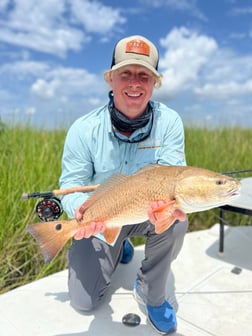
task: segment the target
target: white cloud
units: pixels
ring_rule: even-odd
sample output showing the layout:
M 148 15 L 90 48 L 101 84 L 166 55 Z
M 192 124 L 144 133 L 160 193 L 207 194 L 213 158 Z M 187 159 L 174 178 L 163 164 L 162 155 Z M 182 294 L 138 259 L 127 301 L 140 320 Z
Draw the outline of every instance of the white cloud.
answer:
M 227 49 L 219 48 L 213 56 L 205 66 L 203 74 L 206 82 L 207 81 L 218 83 L 227 81 L 232 80 L 238 82 L 243 82 L 250 78 L 252 74 L 252 55 L 244 55 L 238 54 L 231 50 Z
M 56 80 L 48 81 L 50 82 L 43 80 L 45 79 L 38 78 L 35 83 L 32 85 L 31 90 L 34 94 L 43 99 L 51 99 L 55 97 L 57 89 L 59 86 L 59 82 Z
M 164 38 L 160 42 L 165 51 L 160 60 L 160 69 L 164 76 L 162 87 L 156 92 L 155 97 L 166 101 L 171 99 L 175 99 L 186 94 L 195 98 L 206 104 L 207 101 L 220 101 L 226 104 L 228 99 L 252 97 L 252 55 L 240 55 L 231 50 L 220 47 L 213 38 L 203 35 L 183 27 L 174 29 Z
M 160 69 L 164 76 L 163 85 L 160 89 L 161 93 L 168 92 L 171 97 L 184 90 L 189 86 L 195 85 L 195 81 L 199 78 L 199 73 L 204 65 L 207 63 L 217 49 L 217 44 L 215 40 L 204 35 L 201 35 L 184 27 L 179 28 L 175 28 L 164 38 L 160 40 L 161 46 L 166 49 L 164 55 L 160 60 Z
M 24 60 L 26 61 L 19 61 L 11 63 L 6 63 L 1 66 L 0 67 L 0 74 L 7 76 L 14 76 L 19 79 L 22 79 L 42 75 L 47 72 L 50 68 L 46 63 L 33 61 L 29 61 Z
M 230 10 L 230 14 L 233 15 L 248 15 L 252 14 L 252 6 L 247 6 L 249 7 L 235 7 Z
M 63 57 L 68 50 L 79 50 L 82 42 L 84 41 L 83 35 L 78 31 L 74 29 L 69 28 L 68 30 L 64 28 L 58 29 L 54 31 L 45 27 L 35 31 L 24 31 L 16 32 L 8 28 L 2 28 L 0 31 L 0 40 L 3 42 L 11 43 L 11 44 L 32 49 L 37 51 L 44 52 L 50 54 L 55 54 L 59 56 Z
M 0 99 L 1 103 L 0 110 L 0 116 L 7 120 L 14 121 L 22 121 L 36 116 L 36 120 L 31 118 L 35 123 L 40 123 L 39 121 L 43 115 L 48 115 L 53 120 L 60 109 L 61 111 L 60 115 L 66 123 L 70 123 L 77 117 L 85 112 L 89 111 L 104 102 L 107 90 L 101 76 L 90 73 L 82 69 L 60 66 L 56 64 L 31 61 L 21 61 L 0 65 L 0 71 L 1 83 L 6 83 L 5 90 L 0 90 Z
M 89 104 L 92 106 L 99 106 L 101 103 L 101 99 L 97 98 L 90 97 L 88 100 Z
M 198 7 L 197 2 L 197 0 L 139 0 L 139 1 L 142 5 L 147 6 L 147 5 L 156 8 L 167 7 L 175 11 L 178 11 L 185 12 L 190 15 L 196 17 L 201 20 L 206 21 L 208 21 L 206 17 L 203 13 Z
M 7 91 L 3 89 L 0 89 L 0 100 L 3 105 L 4 100 L 5 101 L 8 101 L 11 97 L 10 93 Z M 0 105 L 0 109 L 1 109 L 4 107 Z
M 63 56 L 68 49 L 78 50 L 84 39 L 83 33 L 69 26 L 63 17 L 65 6 L 65 1 L 49 0 L 47 1 L 35 2 L 31 0 L 16 1 L 9 1 L 9 5 L 12 3 L 11 9 L 7 10 L 4 15 L 5 19 L 2 18 L 0 22 L 0 40 L 14 45 L 21 46 L 35 50 L 57 55 Z
M 211 98 L 216 99 L 222 99 L 220 100 L 232 98 L 235 96 L 251 95 L 252 93 L 252 80 L 247 80 L 247 81 L 243 83 L 239 83 L 234 81 L 231 81 L 223 82 L 219 84 L 212 83 L 208 83 L 200 87 L 195 88 L 195 93 L 200 96 L 203 97 Z
M 6 8 L 9 2 L 9 0 L 1 0 L 0 3 L 0 12 L 4 11 Z
M 100 2 L 96 1 L 92 1 L 71 0 L 71 7 L 73 18 L 79 23 L 83 25 L 87 32 L 94 32 L 102 34 L 105 34 L 111 31 L 113 27 L 118 24 L 122 24 L 126 22 L 126 20 L 121 14 L 119 9 L 115 9 L 111 7 L 107 6 Z
M 0 20 L 0 41 L 14 45 L 63 57 L 69 49 L 76 51 L 81 49 L 84 43 L 87 43 L 91 38 L 89 33 L 97 33 L 104 35 L 110 31 L 117 25 L 124 23 L 125 21 L 118 10 L 107 6 L 98 1 L 62 0 L 51 0 L 35 2 L 34 0 L 13 1 L 9 0 L 2 4 L 0 8 L 3 13 Z
M 38 97 L 45 100 L 52 99 L 56 99 L 64 101 L 70 100 L 70 97 L 80 96 L 87 97 L 91 95 L 96 95 L 102 91 L 101 80 L 95 75 L 89 73 L 83 69 L 57 67 L 56 69 L 52 68 L 44 74 L 43 78 L 39 78 L 35 80 L 31 87 L 31 92 Z
M 231 34 L 230 32 L 229 38 L 236 40 L 241 40 L 247 37 L 247 33 L 243 32 L 232 32 Z
M 26 115 L 31 116 L 36 114 L 37 112 L 36 108 L 31 106 L 32 107 L 28 107 L 25 112 Z

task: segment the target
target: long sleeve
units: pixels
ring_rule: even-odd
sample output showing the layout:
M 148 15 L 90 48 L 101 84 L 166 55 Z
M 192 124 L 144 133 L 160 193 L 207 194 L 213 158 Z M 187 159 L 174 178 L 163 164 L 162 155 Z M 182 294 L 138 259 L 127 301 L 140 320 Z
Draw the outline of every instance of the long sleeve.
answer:
M 65 188 L 103 183 L 107 178 L 116 173 L 121 173 L 131 175 L 141 168 L 152 163 L 157 163 L 169 165 L 186 165 L 184 150 L 184 131 L 182 121 L 176 111 L 170 109 L 165 105 L 158 102 L 151 102 L 153 110 L 153 123 L 150 135 L 143 141 L 132 143 L 119 140 L 112 130 L 109 112 L 106 106 L 99 108 L 80 118 L 71 126 L 66 137 L 62 159 L 62 173 L 60 179 L 60 185 L 61 189 Z M 74 217 L 75 209 L 89 197 L 89 193 L 76 193 L 67 195 L 62 198 L 63 207 L 69 217 Z M 137 137 L 140 132 L 145 132 L 144 128 L 134 132 L 131 137 Z

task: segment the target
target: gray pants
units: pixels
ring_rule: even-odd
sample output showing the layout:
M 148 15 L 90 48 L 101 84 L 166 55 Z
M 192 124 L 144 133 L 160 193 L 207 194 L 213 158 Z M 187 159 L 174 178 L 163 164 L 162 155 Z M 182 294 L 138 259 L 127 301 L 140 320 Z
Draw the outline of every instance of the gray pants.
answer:
M 109 246 L 98 238 L 92 237 L 88 239 L 74 240 L 69 252 L 69 277 L 68 284 L 71 303 L 76 309 L 90 311 L 100 303 L 110 283 L 112 275 L 120 261 L 123 241 L 127 238 L 135 236 L 139 236 L 146 237 L 145 252 L 145 256 L 137 275 L 139 290 L 141 296 L 145 302 L 153 306 L 161 305 L 165 299 L 165 294 L 166 285 L 171 263 L 177 256 L 181 249 L 186 231 L 188 226 L 188 222 L 177 222 L 167 230 L 161 234 L 157 235 L 154 230 L 154 226 L 147 221 L 141 224 L 124 226 L 114 246 Z

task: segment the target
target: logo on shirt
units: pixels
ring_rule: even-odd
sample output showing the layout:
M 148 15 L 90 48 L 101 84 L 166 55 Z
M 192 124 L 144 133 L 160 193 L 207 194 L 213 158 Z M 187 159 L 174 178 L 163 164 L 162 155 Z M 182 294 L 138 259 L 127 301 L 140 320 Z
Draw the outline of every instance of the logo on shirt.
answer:
M 142 149 L 140 150 L 147 149 L 152 149 L 159 148 L 161 147 L 160 142 L 160 140 L 156 139 L 148 139 L 146 140 L 138 143 L 137 149 Z

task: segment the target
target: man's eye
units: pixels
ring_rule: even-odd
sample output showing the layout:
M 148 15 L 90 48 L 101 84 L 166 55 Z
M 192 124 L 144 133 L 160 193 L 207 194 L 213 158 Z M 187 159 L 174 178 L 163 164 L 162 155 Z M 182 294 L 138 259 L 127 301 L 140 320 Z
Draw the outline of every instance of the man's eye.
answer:
M 121 77 L 124 78 L 129 78 L 130 76 L 130 74 L 126 72 L 122 73 L 121 72 Z
M 130 73 L 132 72 L 124 72 L 120 73 L 120 78 L 123 80 L 128 80 L 135 79 L 144 83 L 147 83 L 151 77 L 147 74 L 143 73 L 135 74 Z
M 148 81 L 149 80 L 149 76 L 145 74 L 140 74 L 139 77 L 142 81 Z

